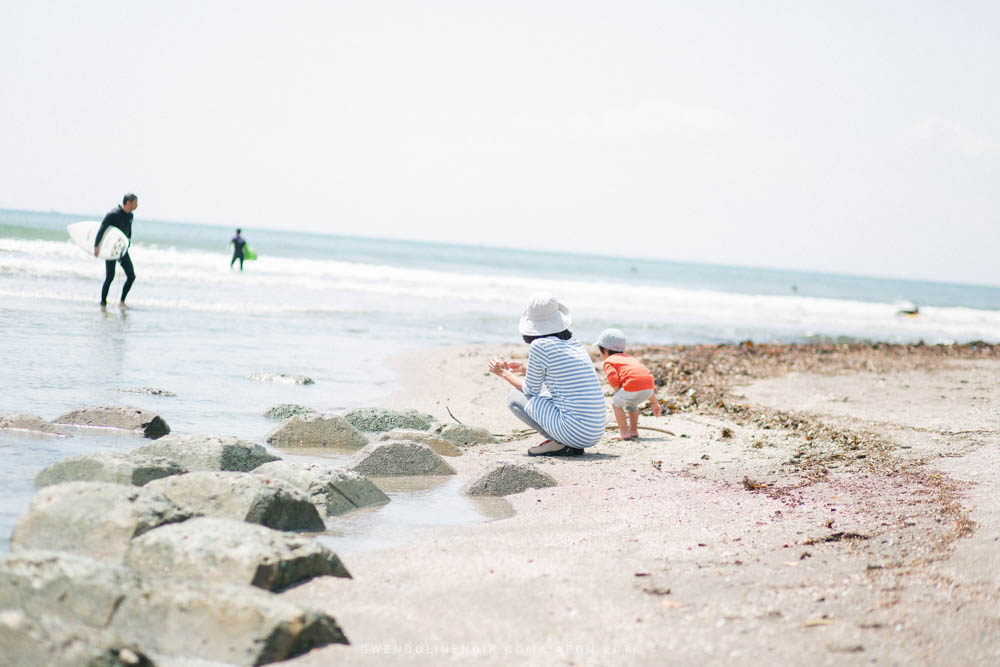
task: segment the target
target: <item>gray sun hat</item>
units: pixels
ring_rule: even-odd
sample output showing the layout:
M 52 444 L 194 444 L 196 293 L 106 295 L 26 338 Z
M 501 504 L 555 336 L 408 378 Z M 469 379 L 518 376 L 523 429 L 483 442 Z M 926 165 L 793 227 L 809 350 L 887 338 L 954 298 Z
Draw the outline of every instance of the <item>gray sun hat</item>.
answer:
M 624 352 L 626 345 L 626 339 L 624 334 L 621 330 L 614 328 L 608 328 L 601 332 L 595 344 L 596 345 L 615 352 Z
M 572 319 L 568 309 L 550 294 L 541 292 L 532 295 L 521 317 L 518 328 L 521 335 L 537 336 L 558 333 L 566 329 L 571 325 Z

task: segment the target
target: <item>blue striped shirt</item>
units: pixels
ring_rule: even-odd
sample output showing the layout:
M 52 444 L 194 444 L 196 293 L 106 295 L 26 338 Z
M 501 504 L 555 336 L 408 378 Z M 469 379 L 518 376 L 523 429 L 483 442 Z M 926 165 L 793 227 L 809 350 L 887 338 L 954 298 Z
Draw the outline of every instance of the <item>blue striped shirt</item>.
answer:
M 564 445 L 583 448 L 595 445 L 604 436 L 606 421 L 606 409 L 602 389 L 592 361 L 581 343 L 576 339 L 563 340 L 553 337 L 535 339 L 530 345 L 523 391 L 528 400 L 525 410 L 548 434 Z

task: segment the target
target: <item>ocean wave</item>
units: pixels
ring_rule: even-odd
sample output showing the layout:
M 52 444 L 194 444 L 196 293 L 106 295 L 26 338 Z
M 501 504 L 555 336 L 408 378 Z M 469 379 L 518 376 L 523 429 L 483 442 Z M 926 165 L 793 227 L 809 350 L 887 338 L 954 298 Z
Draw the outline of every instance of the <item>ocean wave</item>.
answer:
M 491 273 L 405 267 L 371 263 L 266 256 L 247 264 L 244 272 L 230 270 L 228 254 L 137 244 L 130 251 L 139 278 L 129 301 L 161 309 L 262 314 L 399 314 L 408 318 L 464 320 L 471 314 L 498 322 L 517 317 L 528 295 L 541 289 L 554 293 L 572 309 L 579 326 L 618 325 L 685 338 L 684 332 L 710 332 L 709 339 L 829 336 L 879 340 L 922 340 L 933 342 L 1000 340 L 1000 311 L 958 307 L 922 307 L 918 317 L 897 316 L 898 304 L 792 295 L 758 295 L 651 284 L 627 284 L 603 278 L 539 278 L 529 275 L 498 275 Z M 104 265 L 70 242 L 0 239 L 0 294 L 33 294 L 34 298 L 90 302 L 104 274 Z

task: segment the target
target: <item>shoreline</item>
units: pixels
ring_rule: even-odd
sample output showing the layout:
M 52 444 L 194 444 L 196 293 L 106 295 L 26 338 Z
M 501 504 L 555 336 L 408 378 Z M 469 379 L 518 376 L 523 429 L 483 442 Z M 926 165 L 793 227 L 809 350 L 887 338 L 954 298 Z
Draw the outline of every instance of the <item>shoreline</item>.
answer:
M 387 657 L 420 665 L 474 657 L 487 664 L 710 664 L 748 658 L 795 664 L 871 661 L 980 664 L 1000 659 L 1000 528 L 1000 417 L 1000 351 L 993 345 L 742 345 L 728 346 L 647 346 L 633 349 L 657 375 L 664 417 L 643 416 L 639 422 L 674 434 L 642 431 L 640 442 L 603 441 L 578 461 L 528 459 L 524 451 L 537 436 L 472 447 L 450 461 L 466 481 L 498 461 L 534 464 L 557 479 L 559 486 L 506 497 L 517 514 L 501 521 L 432 528 L 404 546 L 344 556 L 353 580 L 322 578 L 282 594 L 335 614 L 353 644 L 311 651 L 287 664 L 376 664 Z M 383 406 L 424 410 L 447 424 L 452 418 L 505 435 L 522 426 L 505 408 L 506 384 L 486 372 L 486 358 L 501 353 L 517 359 L 527 351 L 524 345 L 477 345 L 419 350 L 394 359 L 401 387 Z

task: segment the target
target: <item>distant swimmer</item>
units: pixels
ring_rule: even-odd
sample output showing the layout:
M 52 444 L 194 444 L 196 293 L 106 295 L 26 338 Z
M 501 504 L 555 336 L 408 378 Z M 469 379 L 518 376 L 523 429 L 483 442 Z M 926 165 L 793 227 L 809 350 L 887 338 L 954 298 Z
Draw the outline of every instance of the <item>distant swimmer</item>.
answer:
M 919 314 L 919 307 L 915 304 L 910 307 L 904 308 L 897 311 L 897 315 L 915 316 Z
M 138 206 L 137 195 L 128 192 L 123 198 L 122 203 L 105 216 L 95 238 L 94 247 L 94 256 L 98 257 L 100 242 L 107 228 L 114 227 L 120 230 L 127 238 L 131 240 L 131 228 L 133 217 L 133 212 Z M 122 289 L 119 307 L 124 309 L 126 306 L 125 301 L 128 293 L 135 280 L 135 275 L 132 263 L 128 251 L 116 260 L 106 260 L 106 277 L 102 287 L 100 306 L 105 309 L 107 305 L 107 296 L 115 275 L 115 267 L 116 261 L 120 263 L 125 271 L 126 279 Z
M 231 260 L 230 267 L 232 269 L 235 262 L 238 259 L 240 263 L 240 271 L 243 271 L 244 253 L 244 249 L 247 244 L 241 235 L 241 228 L 236 228 L 236 235 L 230 240 L 233 247 L 233 256 Z

